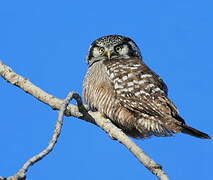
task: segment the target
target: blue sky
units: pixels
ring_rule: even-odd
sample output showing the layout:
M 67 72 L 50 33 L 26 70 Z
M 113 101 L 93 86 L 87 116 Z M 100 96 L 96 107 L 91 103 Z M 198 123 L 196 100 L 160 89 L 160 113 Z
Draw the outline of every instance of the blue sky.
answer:
M 175 103 L 188 124 L 208 133 L 213 136 L 212 106 L 213 98 L 213 83 L 212 79 L 213 59 L 212 47 L 213 37 L 213 4 L 211 0 L 148 1 L 143 0 L 119 1 L 110 0 L 106 1 L 73 1 L 63 0 L 59 1 L 41 0 L 32 1 L 22 0 L 14 1 L 0 1 L 0 59 L 20 74 L 29 79 L 39 87 L 59 98 L 64 98 L 68 92 L 73 90 L 82 93 L 82 82 L 86 69 L 85 57 L 90 43 L 101 36 L 112 34 L 119 34 L 131 37 L 138 45 L 143 53 L 144 61 L 156 72 L 162 77 L 169 87 L 169 96 Z M 148 171 L 119 143 L 110 139 L 107 134 L 97 127 L 93 125 L 74 118 L 65 118 L 62 134 L 53 152 L 47 157 L 29 169 L 27 176 L 29 180 L 48 179 L 72 179 L 76 180 L 89 179 L 97 180 L 120 179 L 124 180 L 135 179 L 156 179 L 153 175 Z M 0 157 L 0 176 L 8 176 L 14 174 L 28 158 L 42 150 L 46 145 L 52 133 L 57 116 L 57 112 L 0 78 L 0 91 L 1 127 L 0 146 L 1 150 Z M 213 143 L 209 140 L 202 140 L 185 135 L 178 134 L 170 138 L 159 138 L 155 137 L 145 140 L 134 140 L 143 150 L 164 167 L 164 169 L 173 180 L 181 179 L 212 180 Z

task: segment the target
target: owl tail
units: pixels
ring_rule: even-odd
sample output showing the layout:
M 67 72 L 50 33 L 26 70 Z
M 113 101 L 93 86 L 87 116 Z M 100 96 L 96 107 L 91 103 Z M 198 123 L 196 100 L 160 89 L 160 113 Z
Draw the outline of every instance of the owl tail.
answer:
M 213 138 L 209 136 L 209 135 L 198 130 L 186 125 L 182 125 L 182 131 L 181 132 L 192 136 L 204 139 L 211 139 Z

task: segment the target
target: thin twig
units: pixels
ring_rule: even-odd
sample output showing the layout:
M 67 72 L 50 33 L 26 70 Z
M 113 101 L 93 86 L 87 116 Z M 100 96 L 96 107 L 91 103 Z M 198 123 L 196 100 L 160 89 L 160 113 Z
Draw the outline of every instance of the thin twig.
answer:
M 118 128 L 109 120 L 105 118 L 98 112 L 87 111 L 86 107 L 82 103 L 81 97 L 77 94 L 73 94 L 73 98 L 77 101 L 78 106 L 72 105 L 68 105 L 64 115 L 68 116 L 72 116 L 81 119 L 99 126 L 113 138 L 116 139 L 129 149 L 129 150 L 141 163 L 161 180 L 167 180 L 169 179 L 164 171 L 163 171 L 161 166 L 155 162 L 138 147 L 131 139 Z M 40 101 L 48 105 L 55 110 L 59 110 L 61 106 L 63 101 L 47 93 L 34 85 L 28 80 L 24 78 L 12 71 L 13 70 L 1 62 L 0 61 L 0 74 L 5 80 L 14 85 L 20 88 L 26 92 L 30 94 L 36 98 Z
M 76 96 L 76 93 L 74 92 L 70 92 L 63 102 L 61 106 L 59 113 L 58 111 L 58 116 L 55 127 L 54 132 L 51 138 L 47 147 L 42 151 L 36 155 L 34 156 L 24 163 L 23 167 L 19 169 L 19 171 L 14 175 L 7 178 L 5 179 L 8 180 L 24 180 L 26 177 L 26 173 L 28 170 L 30 166 L 31 166 L 42 159 L 51 152 L 56 144 L 61 132 L 62 127 L 63 123 L 63 119 L 64 113 L 68 105 L 70 100 L 75 96 Z

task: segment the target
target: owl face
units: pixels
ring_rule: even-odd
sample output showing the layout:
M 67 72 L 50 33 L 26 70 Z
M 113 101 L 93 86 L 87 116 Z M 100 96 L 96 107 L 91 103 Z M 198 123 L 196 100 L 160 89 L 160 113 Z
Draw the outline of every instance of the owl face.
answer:
M 98 61 L 104 60 L 119 59 L 127 59 L 136 57 L 141 58 L 141 54 L 139 49 L 134 41 L 127 37 L 122 36 L 118 35 L 112 35 L 108 36 L 102 37 L 94 41 L 91 45 L 89 49 L 88 55 L 86 60 L 90 66 L 94 63 Z

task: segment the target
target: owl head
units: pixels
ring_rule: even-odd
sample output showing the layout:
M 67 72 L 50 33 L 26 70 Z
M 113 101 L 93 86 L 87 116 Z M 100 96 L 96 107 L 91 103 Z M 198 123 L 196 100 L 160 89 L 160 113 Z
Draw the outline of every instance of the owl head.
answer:
M 90 66 L 91 65 L 98 61 L 106 60 L 119 59 L 127 59 L 136 57 L 142 59 L 142 57 L 139 49 L 135 42 L 132 40 L 130 38 L 119 35 L 108 35 L 110 36 L 105 36 L 98 39 L 93 42 L 90 46 L 86 60 Z

